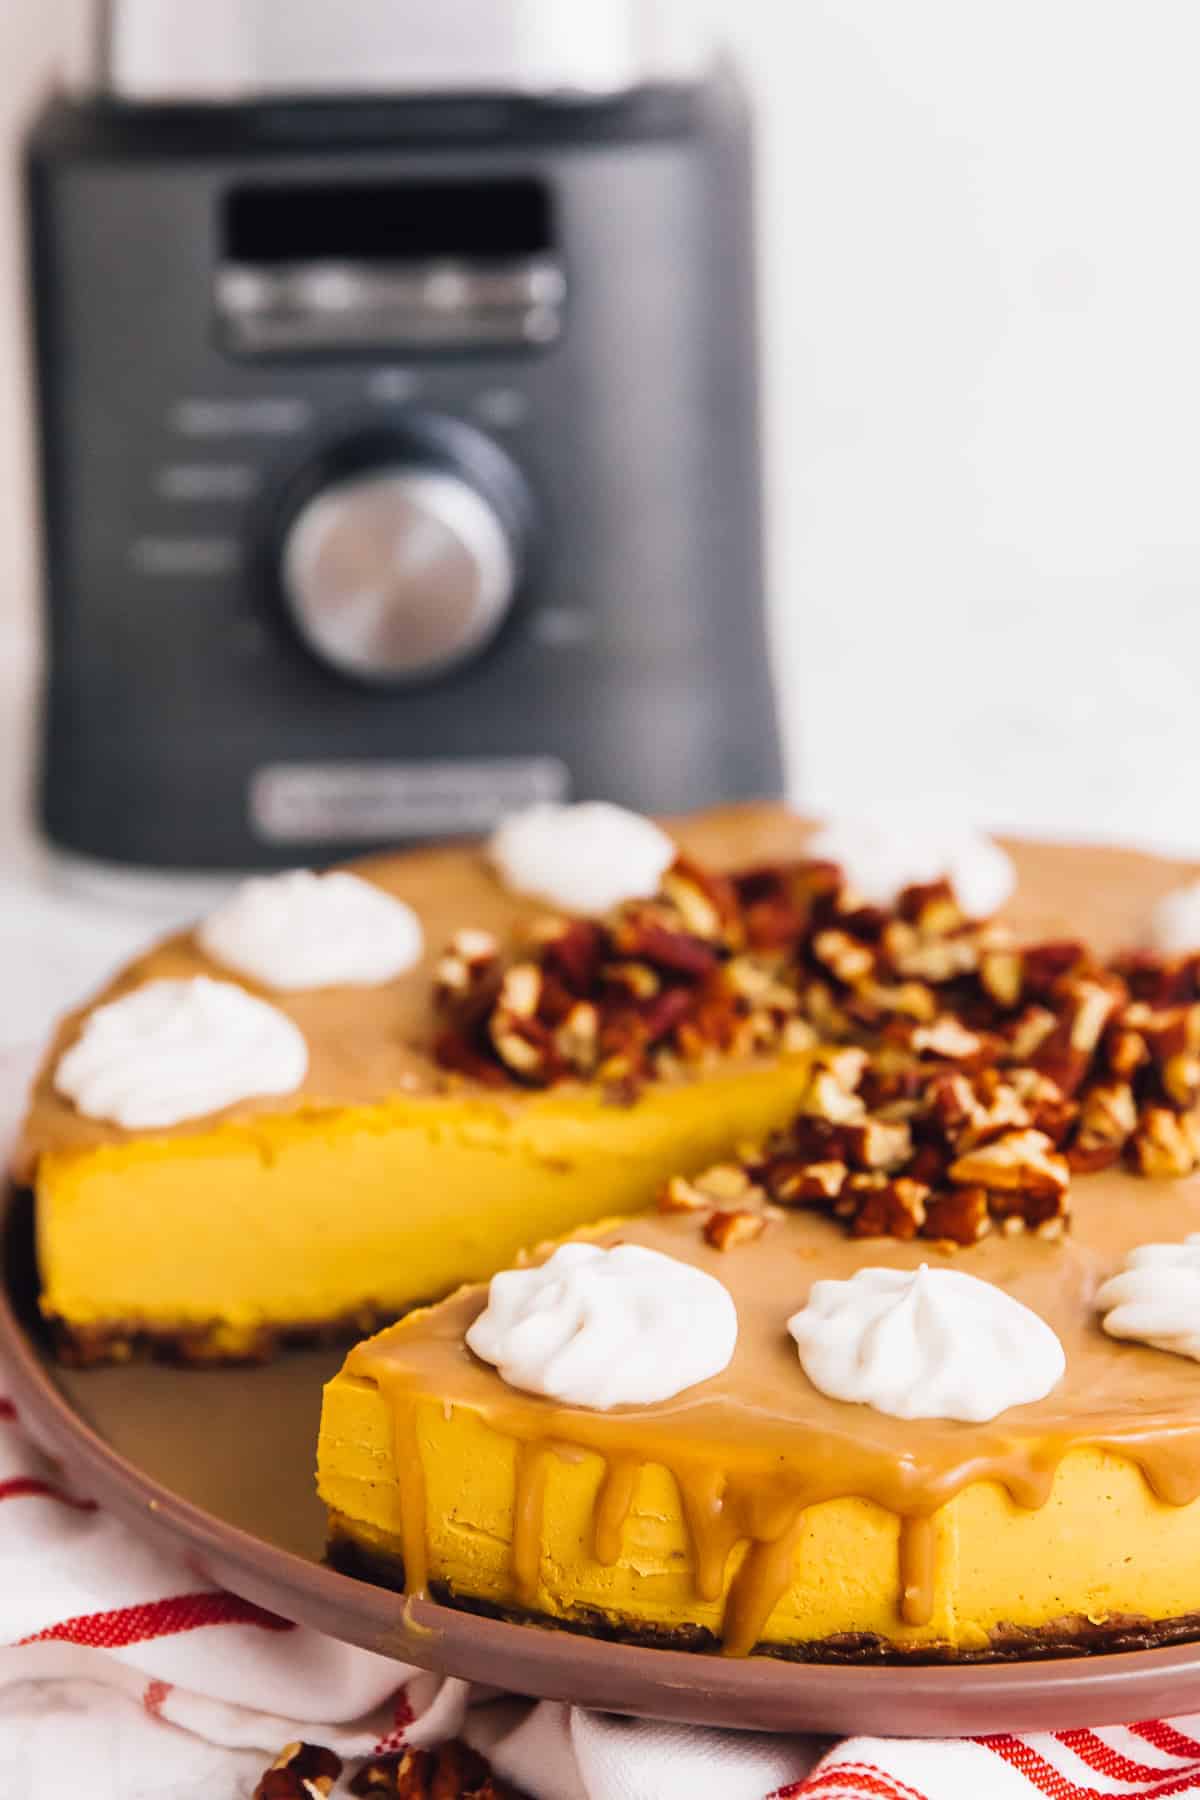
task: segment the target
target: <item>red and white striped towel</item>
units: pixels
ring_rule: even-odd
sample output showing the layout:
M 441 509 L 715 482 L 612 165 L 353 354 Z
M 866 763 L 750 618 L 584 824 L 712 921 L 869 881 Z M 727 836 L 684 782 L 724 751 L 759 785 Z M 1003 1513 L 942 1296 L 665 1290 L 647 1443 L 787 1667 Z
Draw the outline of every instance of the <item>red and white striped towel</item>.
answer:
M 32 1445 L 12 1404 L 0 1398 L 0 1792 L 30 1800 L 229 1800 L 250 1795 L 267 1760 L 296 1737 L 327 1744 L 347 1759 L 462 1734 L 490 1757 L 498 1773 L 539 1800 L 866 1800 L 1096 1800 L 1103 1795 L 1148 1800 L 1200 1793 L 1200 1717 L 1101 1730 L 939 1742 L 851 1739 L 838 1743 L 701 1730 L 631 1721 L 556 1704 L 501 1700 L 320 1637 L 198 1581 L 185 1564 L 150 1549 L 83 1495 Z

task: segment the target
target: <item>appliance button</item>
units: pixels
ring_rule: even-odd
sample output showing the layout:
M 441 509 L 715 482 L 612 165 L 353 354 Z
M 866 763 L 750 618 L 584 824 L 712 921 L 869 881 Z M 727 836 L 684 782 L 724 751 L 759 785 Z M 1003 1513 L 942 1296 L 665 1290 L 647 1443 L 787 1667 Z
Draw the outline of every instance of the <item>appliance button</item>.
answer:
M 499 515 L 476 488 L 450 471 L 416 465 L 377 466 L 341 479 L 316 493 L 294 517 L 284 540 L 281 568 L 284 596 L 299 633 L 312 652 L 343 674 L 366 681 L 403 681 L 436 675 L 471 657 L 491 639 L 508 612 L 520 580 L 519 554 Z

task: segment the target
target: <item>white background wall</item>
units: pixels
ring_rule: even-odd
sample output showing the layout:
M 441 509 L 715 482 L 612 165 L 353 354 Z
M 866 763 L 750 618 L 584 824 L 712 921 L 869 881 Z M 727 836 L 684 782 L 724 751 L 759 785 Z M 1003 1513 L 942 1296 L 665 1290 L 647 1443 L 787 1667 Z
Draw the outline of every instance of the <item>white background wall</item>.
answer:
M 1200 271 L 1200 109 L 1194 103 L 1200 12 L 1191 0 L 1009 0 L 716 0 L 751 74 L 763 121 L 762 210 L 772 502 L 771 561 L 779 671 L 797 794 L 814 806 L 863 808 L 890 801 L 954 806 L 996 825 L 1165 840 L 1200 849 L 1200 736 L 1194 723 L 1200 672 Z M 18 123 L 61 53 L 71 0 L 2 0 L 0 37 L 0 714 L 13 732 L 13 695 L 28 691 L 35 634 L 12 155 Z M 15 752 L 2 755 L 8 794 L 15 793 Z

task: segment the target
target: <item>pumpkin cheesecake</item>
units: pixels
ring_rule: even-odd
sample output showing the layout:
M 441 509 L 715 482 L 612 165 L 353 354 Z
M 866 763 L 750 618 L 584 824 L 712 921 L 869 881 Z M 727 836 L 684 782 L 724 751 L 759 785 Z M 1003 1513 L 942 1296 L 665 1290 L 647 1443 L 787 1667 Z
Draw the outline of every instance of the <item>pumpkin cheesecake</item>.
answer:
M 822 1021 L 795 1118 L 758 1144 L 662 1183 L 655 1209 L 548 1246 L 357 1346 L 325 1393 L 318 1464 L 334 1562 L 362 1576 L 459 1607 L 629 1642 L 808 1659 L 983 1660 L 1135 1647 L 1200 1635 L 1200 1046 L 1200 958 L 1124 952 L 1184 871 L 1146 858 L 1017 848 L 1018 906 L 1053 934 L 1024 944 L 961 918 L 944 888 L 910 889 L 893 909 L 864 907 L 835 882 L 808 922 L 804 1014 Z M 741 890 L 778 903 L 781 883 L 819 880 L 813 865 Z

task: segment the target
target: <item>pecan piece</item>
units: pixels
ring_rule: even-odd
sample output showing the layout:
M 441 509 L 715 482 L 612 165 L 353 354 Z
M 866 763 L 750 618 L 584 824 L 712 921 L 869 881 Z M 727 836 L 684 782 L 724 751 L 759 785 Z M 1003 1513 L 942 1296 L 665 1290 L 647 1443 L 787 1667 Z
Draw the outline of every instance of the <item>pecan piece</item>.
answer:
M 914 1020 L 919 1024 L 930 1024 L 937 1017 L 938 1001 L 935 991 L 924 982 L 904 981 L 895 984 L 867 983 L 859 989 L 856 998 L 856 1005 L 871 1022 L 877 1017 L 890 1015 Z
M 901 1176 L 878 1184 L 855 1186 L 865 1178 L 851 1177 L 849 1185 L 852 1193 L 862 1197 L 851 1219 L 851 1233 L 857 1237 L 888 1235 L 904 1241 L 914 1238 L 926 1222 L 926 1204 L 931 1191 L 924 1183 Z
M 600 978 L 606 985 L 621 990 L 637 1003 L 652 999 L 659 993 L 662 983 L 659 974 L 646 963 L 627 960 L 607 964 L 601 971 Z
M 899 938 L 892 939 L 891 959 L 893 968 L 901 976 L 939 985 L 975 971 L 979 964 L 980 952 L 977 940 L 970 933 L 958 937 L 921 939 L 905 948 L 898 948 Z
M 551 1031 L 534 1018 L 514 1015 L 499 1007 L 489 1021 L 489 1035 L 497 1056 L 512 1073 L 533 1082 L 550 1082 L 563 1068 Z
M 1138 1115 L 1133 1088 L 1126 1083 L 1110 1082 L 1096 1084 L 1084 1096 L 1081 1105 L 1077 1132 L 1067 1155 L 1070 1166 L 1078 1171 L 1094 1170 L 1116 1161 L 1137 1127 Z
M 704 1226 L 704 1238 L 711 1247 L 723 1252 L 727 1252 L 757 1239 L 764 1232 L 767 1220 L 764 1214 L 742 1209 L 715 1211 Z
M 371 1758 L 361 1766 L 349 1785 L 349 1792 L 363 1800 L 522 1800 L 522 1795 L 492 1774 L 485 1760 L 458 1739 L 431 1750 L 408 1749 Z
M 1045 1134 L 1032 1129 L 1008 1133 L 991 1143 L 975 1147 L 952 1163 L 949 1170 L 950 1179 L 956 1184 L 985 1187 L 988 1191 L 1017 1193 L 1027 1197 L 1060 1197 L 1069 1187 L 1070 1173 L 1065 1159 L 1054 1150 L 1052 1140 Z
M 875 958 L 873 951 L 843 930 L 828 929 L 818 933 L 813 941 L 812 951 L 815 958 L 845 985 L 852 986 L 868 977 L 874 968 Z
M 937 1077 L 930 1086 L 928 1096 L 931 1115 L 943 1135 L 952 1143 L 956 1142 L 964 1135 L 980 1110 L 971 1084 L 966 1076 L 958 1073 Z
M 663 875 L 661 883 L 661 892 L 678 914 L 684 930 L 689 936 L 715 942 L 723 936 L 724 915 L 711 888 L 695 866 L 679 861 Z
M 984 1046 L 984 1040 L 974 1032 L 967 1029 L 952 1014 L 943 1014 L 930 1025 L 918 1027 L 912 1032 L 910 1042 L 914 1051 L 952 1062 L 967 1061 L 979 1055 Z
M 968 1246 L 980 1240 L 990 1230 L 991 1222 L 987 1190 L 977 1186 L 968 1186 L 934 1194 L 928 1201 L 921 1235 L 962 1247 Z
M 1036 1005 L 1027 1007 L 1018 1017 L 1008 1034 L 1009 1051 L 1013 1062 L 1026 1065 L 1043 1046 L 1058 1026 L 1057 1016 L 1046 1007 Z
M 1200 1058 L 1182 1049 L 1165 1060 L 1159 1074 L 1165 1096 L 1178 1108 L 1186 1110 L 1194 1106 L 1200 1095 Z
M 806 1162 L 798 1158 L 780 1157 L 766 1163 L 762 1175 L 769 1197 L 780 1205 L 799 1206 L 830 1203 L 838 1198 L 850 1172 L 845 1161 L 831 1159 Z
M 534 963 L 515 963 L 505 973 L 501 983 L 497 1006 L 516 1019 L 530 1019 L 536 1016 L 542 994 L 543 978 L 541 970 Z
M 599 1016 L 596 1007 L 588 1001 L 577 1001 L 570 1009 L 562 1023 L 554 1033 L 555 1047 L 565 1063 L 584 1075 L 595 1066 L 598 1052 Z
M 499 954 L 499 945 L 494 936 L 487 931 L 466 928 L 457 932 L 435 966 L 433 977 L 435 1003 L 444 1006 L 460 1001 L 472 993 L 495 968 Z
M 861 1123 L 849 1123 L 840 1128 L 838 1136 L 850 1161 L 861 1170 L 876 1170 L 893 1171 L 908 1161 L 912 1153 L 912 1132 L 907 1122 L 889 1122 L 876 1118 L 868 1118 Z
M 604 940 L 602 928 L 592 921 L 581 919 L 555 919 L 547 922 L 539 936 L 543 958 L 547 968 L 557 974 L 575 994 L 590 994 L 598 978 Z
M 693 1182 L 678 1174 L 669 1178 L 658 1195 L 658 1210 L 665 1213 L 706 1212 L 712 1205 L 711 1199 Z
M 694 1178 L 694 1184 L 712 1202 L 729 1202 L 743 1200 L 752 1190 L 751 1177 L 745 1168 L 735 1163 L 719 1163 L 711 1166 Z
M 1149 1047 L 1141 1032 L 1130 1028 L 1122 1014 L 1110 1027 L 1104 1039 L 1104 1055 L 1111 1073 L 1120 1080 L 1129 1080 L 1149 1058 Z
M 981 957 L 979 969 L 979 980 L 984 991 L 997 1006 L 1006 1011 L 1014 1009 L 1021 999 L 1024 980 L 1024 967 L 1022 955 L 1014 949 L 999 948 L 986 951 Z
M 326 1800 L 341 1774 L 343 1766 L 341 1758 L 324 1746 L 297 1741 L 287 1745 L 263 1775 L 254 1791 L 253 1800 Z
M 660 922 L 647 910 L 620 923 L 615 934 L 616 946 L 621 957 L 647 962 L 655 968 L 691 980 L 701 980 L 718 966 L 718 956 L 711 944 L 686 932 L 674 929 Z
M 1182 1176 L 1191 1173 L 1200 1159 L 1200 1133 L 1193 1118 L 1179 1115 L 1165 1107 L 1150 1106 L 1142 1111 L 1132 1142 L 1132 1149 L 1137 1168 L 1145 1176 L 1159 1178 Z
M 945 878 L 927 883 L 912 884 L 901 891 L 896 900 L 896 910 L 901 918 L 914 924 L 924 936 L 945 936 L 957 930 L 966 922 L 966 918 L 958 904 L 951 883 Z
M 1120 995 L 1111 988 L 1090 980 L 1081 980 L 1071 984 L 1067 996 L 1067 1019 L 1070 1049 L 1090 1058 L 1099 1043 L 1106 1025 L 1119 1004 Z
M 1076 940 L 1059 940 L 1028 947 L 1023 952 L 1023 974 L 1025 987 L 1037 996 L 1045 996 L 1058 980 L 1076 968 L 1086 957 L 1085 947 Z

